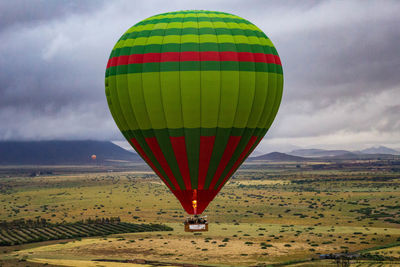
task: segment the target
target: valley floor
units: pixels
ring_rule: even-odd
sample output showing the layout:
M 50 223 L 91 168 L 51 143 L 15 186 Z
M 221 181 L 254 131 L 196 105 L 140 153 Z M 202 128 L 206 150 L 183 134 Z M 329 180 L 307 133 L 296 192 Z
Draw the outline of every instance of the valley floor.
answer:
M 179 203 L 152 172 L 127 171 L 127 165 L 120 169 L 116 166 L 113 170 L 88 172 L 84 167 L 74 166 L 69 173 L 68 168 L 40 167 L 51 170 L 51 174 L 31 177 L 21 169 L 19 174 L 16 168 L 10 167 L 10 174 L 3 167 L 0 178 L 0 220 L 7 220 L 44 218 L 52 223 L 71 222 L 89 218 L 120 217 L 122 221 L 136 223 L 163 223 L 175 229 L 171 232 L 126 233 L 108 236 L 46 242 L 9 247 L 0 247 L 0 266 L 38 266 L 46 264 L 61 266 L 150 266 L 195 264 L 213 266 L 266 266 L 286 263 L 295 266 L 337 266 L 336 260 L 320 260 L 320 254 L 358 254 L 360 258 L 350 261 L 353 266 L 376 266 L 372 264 L 396 265 L 400 260 L 400 247 L 395 246 L 400 240 L 400 173 L 392 161 L 366 162 L 361 161 L 292 163 L 288 162 L 254 162 L 244 165 L 225 187 L 206 210 L 210 223 L 208 233 L 184 233 L 182 223 L 186 216 Z M 121 261 L 128 259 L 131 263 L 95 261 L 103 259 Z

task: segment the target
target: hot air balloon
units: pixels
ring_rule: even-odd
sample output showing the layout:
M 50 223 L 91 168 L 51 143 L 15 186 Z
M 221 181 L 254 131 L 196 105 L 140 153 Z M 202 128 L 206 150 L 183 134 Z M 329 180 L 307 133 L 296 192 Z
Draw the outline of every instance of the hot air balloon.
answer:
M 283 73 L 280 59 L 272 42 L 262 31 L 249 21 L 228 13 L 209 11 L 180 11 L 156 15 L 139 22 L 124 33 L 113 48 L 106 68 L 105 81 L 105 91 L 110 111 L 117 125 L 126 139 L 168 187 L 180 202 L 188 214 L 201 214 L 243 162 L 255 148 L 267 132 L 275 117 L 281 101 L 283 85 Z

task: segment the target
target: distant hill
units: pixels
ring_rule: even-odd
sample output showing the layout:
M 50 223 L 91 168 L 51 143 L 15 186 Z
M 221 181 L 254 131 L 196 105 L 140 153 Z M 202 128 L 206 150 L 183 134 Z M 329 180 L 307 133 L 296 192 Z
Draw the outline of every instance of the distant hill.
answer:
M 392 155 L 400 155 L 400 151 L 395 150 L 384 146 L 380 146 L 376 147 L 372 147 L 359 151 L 337 150 L 313 149 L 297 149 L 287 153 L 290 155 L 311 158 L 324 158 L 328 157 L 347 158 L 372 158 L 369 156 L 359 156 L 360 154 L 364 154 L 375 155 L 374 158 L 378 157 L 385 154 Z
M 328 160 L 375 160 L 392 159 L 399 160 L 400 158 L 400 156 L 391 154 L 370 154 L 354 153 L 350 152 L 345 154 L 329 157 L 325 157 L 321 159 Z
M 290 155 L 283 153 L 277 152 L 273 152 L 271 153 L 265 154 L 260 156 L 254 157 L 249 158 L 249 160 L 255 160 L 274 161 L 303 161 L 307 160 L 306 158 L 297 156 Z
M 2 141 L 0 144 L 0 165 L 54 165 L 87 164 L 102 163 L 116 161 L 143 162 L 137 154 L 128 151 L 108 141 Z M 93 154 L 97 156 L 96 160 L 90 159 Z
M 380 146 L 376 147 L 372 147 L 365 149 L 361 150 L 360 153 L 367 154 L 386 154 L 399 155 L 400 153 L 400 151 L 395 150 L 384 146 Z
M 391 159 L 400 160 L 400 155 L 384 154 L 366 154 L 349 152 L 345 152 L 342 154 L 338 153 L 338 155 L 332 155 L 324 156 L 319 156 L 311 157 L 309 156 L 305 157 L 295 156 L 283 153 L 277 152 L 270 153 L 255 157 L 251 157 L 247 160 L 251 161 L 255 161 L 259 160 L 264 161 L 293 161 L 297 162 L 304 161 L 319 161 L 324 160 L 331 161 L 354 160 L 368 160 Z M 338 151 L 340 150 L 335 150 Z
M 352 152 L 345 150 L 334 150 L 314 149 L 296 149 L 298 150 L 294 150 L 288 153 L 290 155 L 302 157 L 329 157 L 338 156 L 350 153 Z
M 256 149 L 256 150 L 253 151 L 250 155 L 250 157 L 255 157 L 260 156 L 264 154 L 263 152 Z

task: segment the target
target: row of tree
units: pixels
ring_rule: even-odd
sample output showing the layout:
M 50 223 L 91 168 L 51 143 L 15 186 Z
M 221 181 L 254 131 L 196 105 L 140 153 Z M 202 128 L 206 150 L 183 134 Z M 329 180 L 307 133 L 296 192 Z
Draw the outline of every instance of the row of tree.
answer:
M 44 227 L 49 225 L 49 224 L 46 219 L 42 218 L 36 218 L 36 220 L 30 219 L 25 220 L 25 219 L 21 218 L 23 219 L 18 219 L 10 221 L 0 221 L 0 229 L 17 228 L 31 228 Z
M 50 223 L 44 218 L 28 219 L 20 218 L 22 219 L 18 219 L 10 221 L 0 221 L 0 229 L 4 229 L 25 228 L 34 228 L 51 226 L 63 224 L 69 224 L 65 222 L 56 224 Z M 83 220 L 79 221 L 80 223 L 85 224 L 117 224 L 121 222 L 121 221 L 120 217 L 109 217 L 105 218 L 98 218 L 94 219 L 90 218 Z

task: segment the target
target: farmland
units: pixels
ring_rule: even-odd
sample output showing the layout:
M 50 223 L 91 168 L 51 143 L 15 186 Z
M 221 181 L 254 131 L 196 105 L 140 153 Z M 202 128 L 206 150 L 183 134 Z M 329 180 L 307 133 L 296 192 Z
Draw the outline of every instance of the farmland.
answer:
M 104 259 L 113 260 L 135 259 L 142 263 L 157 261 L 167 263 L 192 263 L 214 265 L 246 265 L 273 264 L 315 258 L 320 254 L 356 252 L 395 243 L 400 241 L 400 175 L 398 162 L 389 160 L 363 161 L 348 161 L 337 162 L 273 162 L 253 161 L 246 164 L 239 170 L 206 210 L 210 224 L 210 231 L 206 233 L 184 233 L 182 221 L 187 217 L 179 203 L 155 175 L 144 166 L 48 166 L 44 167 L 26 166 L 22 168 L 2 167 L 0 171 L 0 220 L 11 221 L 21 219 L 44 220 L 50 224 L 73 224 L 80 220 L 99 219 L 106 217 L 118 217 L 124 222 L 135 224 L 165 224 L 172 227 L 174 231 L 122 233 L 89 237 L 56 241 L 9 247 L 3 247 L 2 259 L 4 263 L 24 259 L 36 264 L 64 264 L 67 259 L 78 262 Z M 367 253 L 383 255 L 381 260 L 399 260 L 398 246 L 371 251 Z M 74 266 L 73 261 L 66 265 Z
M 113 234 L 141 232 L 164 231 L 172 231 L 173 229 L 167 226 L 156 224 L 134 224 L 121 222 L 119 218 L 115 218 L 111 217 L 94 220 L 81 221 L 73 223 L 50 224 L 49 225 L 45 219 L 35 221 L 31 220 L 26 221 L 22 220 L 17 220 L 10 223 L 2 223 L 0 226 L 0 246 L 7 246 L 51 240 L 55 240 L 71 238 L 77 238 L 95 236 L 103 236 Z

